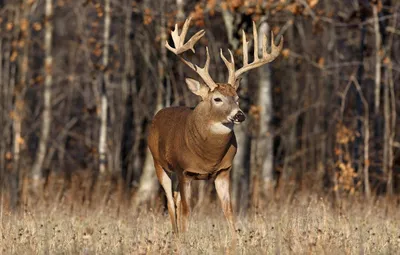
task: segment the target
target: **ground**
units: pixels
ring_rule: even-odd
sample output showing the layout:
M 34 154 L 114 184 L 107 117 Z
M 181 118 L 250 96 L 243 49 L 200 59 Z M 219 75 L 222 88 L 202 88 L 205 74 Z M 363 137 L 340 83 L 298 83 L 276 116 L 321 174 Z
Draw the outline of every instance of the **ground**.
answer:
M 368 203 L 357 201 L 343 203 L 342 208 L 333 207 L 328 200 L 314 196 L 295 199 L 289 203 L 280 203 L 272 202 L 263 209 L 255 209 L 246 213 L 240 213 L 237 218 L 238 237 L 236 242 L 232 241 L 228 228 L 218 203 L 214 202 L 209 205 L 194 208 L 188 233 L 177 237 L 172 234 L 168 216 L 163 209 L 145 210 L 135 214 L 132 209 L 118 209 L 114 207 L 91 209 L 84 207 L 49 206 L 32 209 L 25 209 L 18 213 L 1 210 L 1 235 L 0 246 L 3 254 L 226 254 L 375 254 L 397 254 L 400 249 L 400 210 L 394 205 L 379 199 Z

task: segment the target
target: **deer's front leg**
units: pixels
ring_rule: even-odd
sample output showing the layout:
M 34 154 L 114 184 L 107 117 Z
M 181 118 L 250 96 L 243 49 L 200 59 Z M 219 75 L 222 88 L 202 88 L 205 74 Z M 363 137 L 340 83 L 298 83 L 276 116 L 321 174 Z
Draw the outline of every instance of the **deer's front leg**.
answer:
M 186 179 L 184 175 L 179 178 L 179 180 L 180 202 L 177 209 L 180 210 L 179 217 L 180 222 L 181 232 L 183 232 L 187 231 L 188 227 L 188 219 L 190 216 L 190 208 L 191 188 L 191 181 L 190 179 Z
M 231 168 L 229 168 L 229 169 L 221 171 L 217 176 L 215 180 L 215 185 L 218 196 L 221 202 L 222 208 L 229 225 L 229 227 L 234 237 L 236 235 L 235 228 L 234 218 L 233 213 L 231 202 L 230 191 L 230 176 Z

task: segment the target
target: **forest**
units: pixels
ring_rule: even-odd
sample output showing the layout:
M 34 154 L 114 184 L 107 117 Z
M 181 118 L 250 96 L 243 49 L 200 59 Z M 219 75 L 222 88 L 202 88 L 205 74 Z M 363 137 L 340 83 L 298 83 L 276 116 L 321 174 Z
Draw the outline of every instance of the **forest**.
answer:
M 252 20 L 263 34 L 273 31 L 277 38 L 282 35 L 285 42 L 281 54 L 275 61 L 245 75 L 239 88 L 240 104 L 247 114 L 246 122 L 234 128 L 239 147 L 232 171 L 232 194 L 236 210 L 261 206 L 272 200 L 291 200 L 297 194 L 308 192 L 328 197 L 336 205 L 349 198 L 360 197 L 367 199 L 382 197 L 398 200 L 400 189 L 400 138 L 395 134 L 399 132 L 400 85 L 400 3 L 396 1 L 336 0 L 173 0 L 158 1 L 108 0 L 1 0 L 0 5 L 0 183 L 2 207 L 13 209 L 43 201 L 47 203 L 118 204 L 134 208 L 144 204 L 151 205 L 163 203 L 163 194 L 156 178 L 152 159 L 147 146 L 148 128 L 155 113 L 163 107 L 183 105 L 194 107 L 200 100 L 187 89 L 184 78 L 198 76 L 165 48 L 165 41 L 172 42 L 170 34 L 176 23 L 180 28 L 187 17 L 192 17 L 190 36 L 202 28 L 207 32 L 196 47 L 196 54 L 186 53 L 190 61 L 201 65 L 205 60 L 205 46 L 209 47 L 211 58 L 210 75 L 220 81 L 227 79 L 227 72 L 219 54 L 220 49 L 231 50 L 240 66 L 242 50 L 242 30 L 252 39 Z M 199 181 L 196 185 L 196 199 L 200 203 L 214 196 L 213 186 Z
M 395 0 L 75 0 L 0 0 L 0 210 L 1 254 L 212 254 L 393 254 L 400 249 L 399 223 L 400 179 L 400 31 L 400 2 Z M 231 175 L 231 192 L 237 223 L 238 245 L 230 253 L 227 229 L 212 180 L 193 182 L 193 217 L 188 236 L 174 239 L 166 212 L 166 198 L 157 178 L 147 140 L 151 120 L 160 109 L 171 106 L 196 106 L 200 100 L 186 87 L 185 78 L 201 79 L 166 47 L 166 41 L 172 44 L 171 34 L 176 24 L 180 30 L 189 16 L 192 20 L 187 39 L 204 28 L 205 34 L 196 44 L 195 53 L 185 52 L 185 59 L 203 67 L 208 51 L 211 57 L 209 72 L 214 81 L 223 82 L 229 75 L 219 50 L 227 56 L 230 49 L 239 69 L 243 64 L 242 33 L 247 37 L 251 63 L 253 50 L 259 48 L 253 40 L 253 21 L 259 34 L 275 34 L 275 45 L 283 39 L 283 50 L 274 61 L 243 75 L 238 91 L 240 107 L 246 114 L 246 121 L 234 127 L 238 146 Z

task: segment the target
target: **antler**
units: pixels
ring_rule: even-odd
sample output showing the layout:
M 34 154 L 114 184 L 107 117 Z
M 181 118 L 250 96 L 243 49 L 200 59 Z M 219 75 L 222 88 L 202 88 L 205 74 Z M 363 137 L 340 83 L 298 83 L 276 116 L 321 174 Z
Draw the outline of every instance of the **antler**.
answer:
M 213 91 L 218 85 L 214 82 L 209 73 L 210 56 L 209 55 L 208 47 L 206 47 L 207 58 L 204 67 L 202 68 L 188 61 L 179 55 L 189 49 L 195 52 L 194 46 L 199 39 L 206 33 L 203 29 L 199 31 L 188 40 L 188 42 L 184 43 L 187 32 L 190 24 L 191 18 L 187 18 L 183 26 L 181 34 L 179 36 L 178 26 L 179 25 L 175 24 L 175 29 L 171 33 L 175 48 L 171 47 L 167 40 L 165 46 L 165 47 L 172 52 L 177 55 L 180 59 L 200 76 L 208 87 Z
M 225 58 L 221 50 L 220 54 L 224 62 L 228 69 L 229 73 L 228 83 L 232 86 L 235 86 L 236 82 L 241 75 L 246 72 L 252 69 L 256 68 L 273 61 L 280 53 L 282 49 L 283 45 L 283 36 L 281 36 L 279 45 L 276 46 L 274 42 L 274 35 L 271 30 L 271 53 L 267 53 L 267 36 L 263 34 L 262 51 L 262 58 L 260 59 L 258 55 L 258 35 L 255 23 L 253 22 L 254 49 L 254 59 L 252 63 L 248 64 L 248 46 L 249 42 L 246 40 L 246 36 L 243 30 L 243 67 L 235 71 L 234 59 L 232 54 L 230 50 L 231 60 L 230 62 Z

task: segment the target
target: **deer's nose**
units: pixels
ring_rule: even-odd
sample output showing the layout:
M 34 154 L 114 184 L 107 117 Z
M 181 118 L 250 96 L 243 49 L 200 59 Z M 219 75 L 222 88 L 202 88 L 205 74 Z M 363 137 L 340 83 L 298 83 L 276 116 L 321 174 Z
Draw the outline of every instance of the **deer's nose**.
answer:
M 233 118 L 235 122 L 239 122 L 239 123 L 244 121 L 246 118 L 245 114 L 240 110 L 235 114 L 235 116 Z

